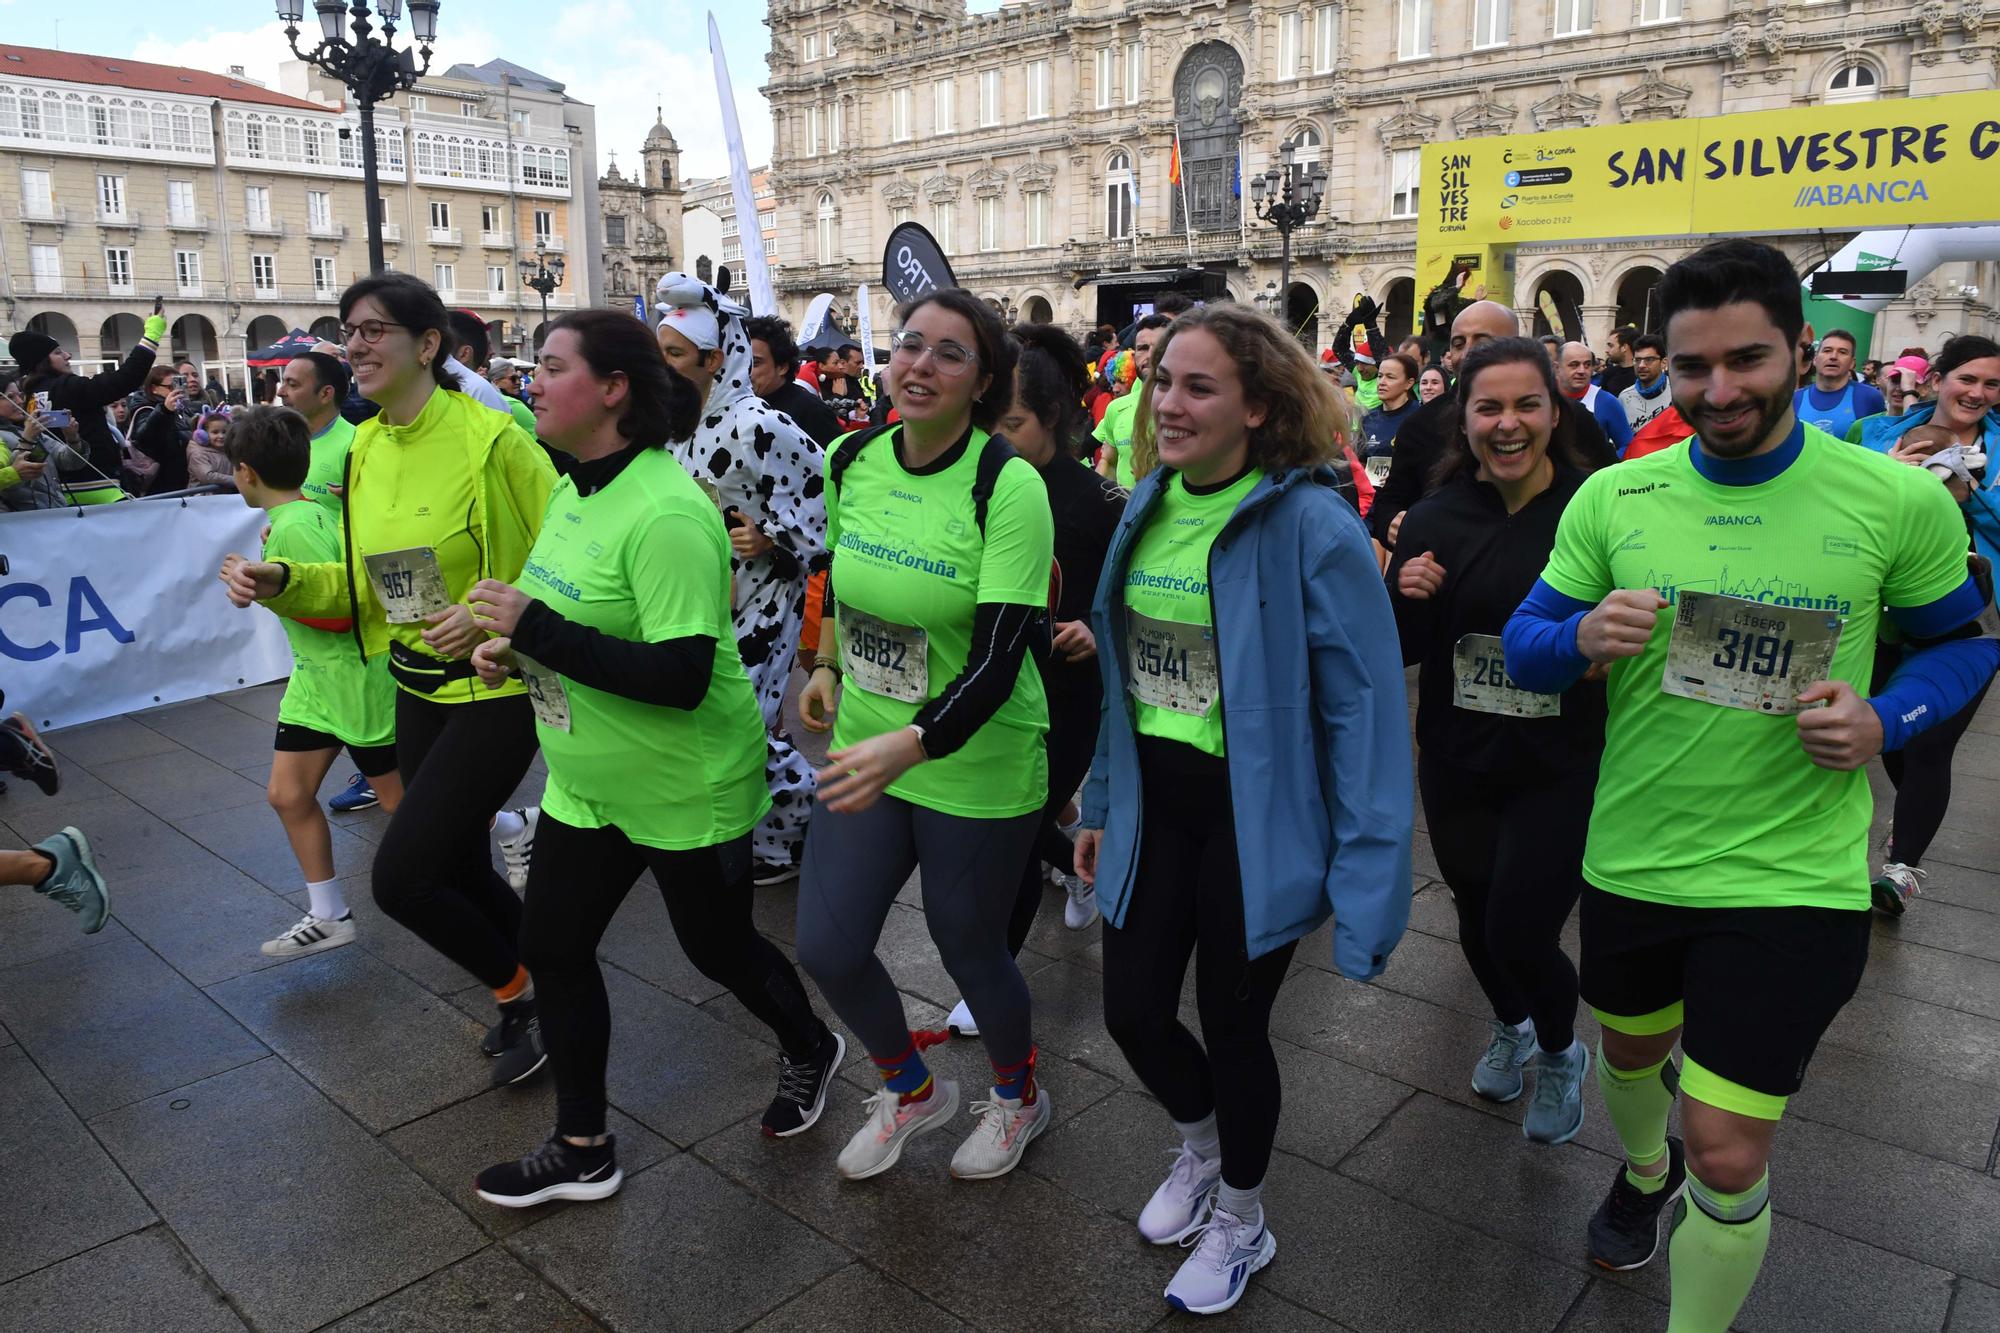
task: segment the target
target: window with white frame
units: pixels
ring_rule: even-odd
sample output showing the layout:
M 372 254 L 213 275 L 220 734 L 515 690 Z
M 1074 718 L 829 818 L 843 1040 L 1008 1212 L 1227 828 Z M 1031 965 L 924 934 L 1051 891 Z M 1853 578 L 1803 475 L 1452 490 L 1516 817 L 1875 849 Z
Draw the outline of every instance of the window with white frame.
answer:
M 455 264 L 449 263 L 434 263 L 433 286 L 440 292 L 447 292 L 455 289 Z
M 175 271 L 178 293 L 183 296 L 202 296 L 202 256 L 199 250 L 182 249 L 174 251 Z
M 508 273 L 506 266 L 502 265 L 486 265 L 487 291 L 496 294 L 504 293 L 507 289 L 506 285 Z
M 1653 24 L 1679 21 L 1683 16 L 1683 0 L 1641 0 L 1640 17 L 1641 24 Z
M 998 69 L 981 71 L 979 85 L 979 123 L 981 127 L 991 127 L 999 125 L 1001 117 L 1002 91 L 1002 74 Z
M 1824 100 L 1827 104 L 1835 104 L 1872 101 L 1879 97 L 1879 84 L 1873 68 L 1864 62 L 1850 61 L 1837 69 L 1830 78 Z
M 1049 194 L 1045 191 L 1038 191 L 1025 196 L 1025 241 L 1028 248 L 1047 246 L 1049 203 Z
M 801 155 L 808 157 L 816 157 L 820 151 L 820 133 L 821 111 L 817 106 L 804 107 Z
M 49 170 L 24 168 L 21 172 L 24 215 L 31 217 L 53 217 L 54 207 L 52 193 L 52 174 Z
M 942 79 L 933 84 L 933 110 L 934 132 L 941 134 L 953 133 L 955 128 L 955 95 L 954 80 Z
M 59 293 L 62 289 L 62 267 L 59 247 L 50 245 L 30 245 L 29 250 L 30 270 L 35 292 L 41 293 Z
M 979 249 L 983 252 L 991 252 L 1001 249 L 1001 201 L 996 195 L 978 198 Z
M 132 259 L 132 250 L 124 247 L 107 247 L 104 251 L 106 279 L 109 292 L 114 295 L 130 295 L 134 293 Z
M 314 256 L 312 260 L 315 295 L 324 296 L 337 294 L 338 288 L 336 277 L 336 260 L 330 256 Z
M 820 264 L 833 264 L 838 258 L 837 218 L 834 199 L 831 192 L 822 192 L 818 198 L 815 215 L 815 231 L 817 259 Z
M 1124 49 L 1124 102 L 1129 105 L 1139 102 L 1142 92 L 1142 82 L 1145 66 L 1142 42 L 1126 42 Z
M 1115 80 L 1115 51 L 1107 46 L 1095 52 L 1095 106 L 1100 109 L 1109 107 L 1112 103 Z
M 1315 8 L 1313 25 L 1314 53 L 1313 68 L 1315 73 L 1329 73 L 1334 71 L 1338 49 L 1338 27 L 1337 6 L 1323 3 Z
M 1433 13 L 1433 0 L 1397 0 L 1397 58 L 1404 60 L 1426 57 L 1431 53 Z M 1555 0 L 1556 4 L 1571 3 L 1588 3 L 1588 0 Z
M 126 215 L 125 175 L 100 173 L 97 179 L 99 217 L 108 220 L 122 220 Z
M 413 112 L 427 113 L 429 109 L 427 95 L 414 95 L 409 96 L 409 109 Z
M 1049 85 L 1049 63 L 1046 59 L 1029 62 L 1026 67 L 1026 118 L 1031 119 L 1047 118 L 1050 114 Z
M 827 123 L 828 151 L 834 153 L 841 152 L 844 140 L 844 104 L 837 98 L 828 109 Z
M 275 272 L 275 256 L 270 254 L 252 254 L 250 258 L 252 275 L 253 289 L 256 293 L 264 295 L 275 295 L 277 291 L 277 284 Z
M 1321 161 L 1322 139 L 1315 126 L 1307 125 L 1300 127 L 1288 141 L 1294 151 L 1293 162 L 1295 179 L 1310 176 L 1313 167 Z
M 1508 0 L 1474 0 L 1472 45 L 1476 50 L 1505 46 L 1508 41 L 1509 11 Z
M 955 206 L 951 200 L 933 202 L 931 230 L 942 252 L 948 255 L 955 252 L 956 247 L 953 239 L 953 222 Z
M 891 91 L 890 104 L 890 142 L 907 142 L 910 138 L 911 89 L 899 88 Z
M 1300 75 L 1300 59 L 1304 16 L 1300 10 L 1293 9 L 1279 13 L 1277 32 L 1277 79 L 1281 81 L 1296 80 Z
M 330 192 L 310 189 L 307 193 L 307 207 L 309 227 L 320 232 L 331 229 L 332 221 Z
M 432 200 L 429 204 L 430 227 L 434 230 L 448 229 L 451 225 L 451 217 L 450 202 L 443 200 Z
M 1553 0 L 1553 35 L 1557 37 L 1567 37 L 1587 35 L 1592 31 L 1592 0 Z
M 1391 159 L 1391 218 L 1415 218 L 1418 214 L 1419 183 L 1421 172 L 1421 148 L 1394 150 Z
M 168 207 L 170 221 L 186 223 L 194 221 L 197 217 L 194 182 L 185 180 L 168 180 Z
M 830 59 L 836 56 L 838 52 L 837 35 L 836 31 L 830 29 L 824 33 L 824 55 Z
M 269 186 L 246 186 L 244 191 L 246 225 L 268 227 L 271 223 L 271 200 Z
M 805 34 L 802 39 L 802 58 L 806 61 L 815 61 L 819 59 L 819 34 Z
M 553 210 L 538 209 L 533 212 L 533 233 L 536 240 L 545 243 L 553 238 Z
M 1106 236 L 1111 239 L 1125 239 L 1132 235 L 1134 204 L 1133 176 L 1130 156 L 1121 150 L 1112 154 L 1107 163 L 1105 198 L 1106 202 L 1105 225 Z

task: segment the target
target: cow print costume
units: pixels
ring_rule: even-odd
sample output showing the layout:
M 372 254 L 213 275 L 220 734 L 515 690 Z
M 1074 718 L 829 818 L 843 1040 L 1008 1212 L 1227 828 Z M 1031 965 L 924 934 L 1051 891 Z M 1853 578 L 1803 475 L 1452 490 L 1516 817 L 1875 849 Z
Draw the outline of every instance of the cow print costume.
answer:
M 718 504 L 755 526 L 775 544 L 771 551 L 749 560 L 733 558 L 733 621 L 739 649 L 768 726 L 767 777 L 774 807 L 752 834 L 754 860 L 773 866 L 798 865 L 814 793 L 814 768 L 782 732 L 782 709 L 801 626 L 809 565 L 825 551 L 826 531 L 822 447 L 785 414 L 764 404 L 750 388 L 751 351 L 743 320 L 749 312 L 691 276 L 674 272 L 661 278 L 655 295 L 659 309 L 704 305 L 717 316 L 723 361 L 694 437 L 671 447 L 691 476 L 714 489 Z

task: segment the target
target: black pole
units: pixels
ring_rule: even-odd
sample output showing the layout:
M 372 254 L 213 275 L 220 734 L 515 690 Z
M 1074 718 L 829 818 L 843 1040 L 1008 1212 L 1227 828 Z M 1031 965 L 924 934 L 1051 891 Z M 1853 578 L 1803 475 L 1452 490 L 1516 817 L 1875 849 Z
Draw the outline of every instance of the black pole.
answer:
M 1281 233 L 1281 266 L 1280 299 L 1281 307 L 1287 312 L 1283 320 L 1288 323 L 1290 273 L 1291 265 L 1291 227 L 1280 221 L 1279 226 Z
M 548 287 L 537 285 L 541 300 L 541 326 L 537 330 L 535 336 L 531 341 L 537 362 L 539 362 L 539 353 L 548 320 L 548 306 L 549 292 Z
M 359 111 L 365 198 L 365 211 L 370 275 L 377 275 L 384 271 L 385 259 L 380 210 L 378 172 L 373 102 L 364 96 L 359 99 Z

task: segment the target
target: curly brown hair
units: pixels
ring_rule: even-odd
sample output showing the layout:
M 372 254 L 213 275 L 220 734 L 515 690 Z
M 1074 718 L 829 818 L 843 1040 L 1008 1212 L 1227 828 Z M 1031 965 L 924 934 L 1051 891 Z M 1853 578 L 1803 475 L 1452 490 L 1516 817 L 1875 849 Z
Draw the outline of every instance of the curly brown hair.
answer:
M 1159 366 L 1174 338 L 1192 329 L 1203 329 L 1216 339 L 1235 365 L 1246 401 L 1265 408 L 1265 420 L 1249 432 L 1248 463 L 1271 473 L 1333 463 L 1341 457 L 1349 436 L 1350 416 L 1344 397 L 1328 380 L 1302 346 L 1282 324 L 1243 305 L 1226 301 L 1198 306 L 1177 317 L 1153 349 L 1152 365 Z M 1143 477 L 1158 464 L 1151 409 L 1152 378 L 1144 384 L 1132 441 L 1134 475 Z

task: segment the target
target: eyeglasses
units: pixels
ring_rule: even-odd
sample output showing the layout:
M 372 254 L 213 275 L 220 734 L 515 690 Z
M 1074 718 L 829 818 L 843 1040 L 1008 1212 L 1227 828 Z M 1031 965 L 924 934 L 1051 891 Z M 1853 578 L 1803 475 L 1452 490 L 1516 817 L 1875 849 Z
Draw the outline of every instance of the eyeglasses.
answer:
M 902 329 L 891 335 L 892 354 L 911 364 L 920 360 L 927 351 L 933 354 L 935 366 L 940 373 L 949 376 L 963 375 L 977 360 L 976 353 L 953 341 L 946 340 L 935 344 L 927 344 L 922 334 Z
M 387 328 L 405 328 L 409 327 L 397 323 L 375 319 L 367 319 L 358 324 L 352 325 L 343 323 L 339 327 L 342 343 L 350 343 L 358 340 L 365 344 L 372 345 L 379 342 Z
M 1635 365 L 1642 365 L 1659 364 L 1664 359 L 1657 355 L 1639 355 L 1634 358 Z

